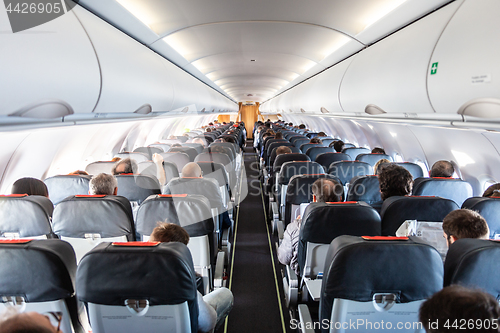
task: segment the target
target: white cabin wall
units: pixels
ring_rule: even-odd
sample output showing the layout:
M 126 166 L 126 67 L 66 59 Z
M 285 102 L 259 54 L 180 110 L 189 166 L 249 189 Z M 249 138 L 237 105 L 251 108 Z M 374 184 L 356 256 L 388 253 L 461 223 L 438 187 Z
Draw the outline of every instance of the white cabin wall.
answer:
M 100 123 L 81 125 L 63 125 L 63 126 L 5 132 L 0 133 L 0 138 L 3 143 L 0 158 L 0 171 L 1 177 L 0 194 L 9 194 L 13 183 L 18 179 L 24 177 L 32 177 L 42 179 L 59 174 L 66 174 L 79 169 L 83 171 L 88 163 L 101 160 L 109 160 L 117 153 L 123 150 L 132 150 L 140 146 L 145 146 L 160 140 L 164 137 L 170 135 L 181 135 L 186 130 L 200 127 L 217 118 L 217 114 L 183 117 L 173 117 L 161 116 L 143 120 L 128 121 L 111 123 Z

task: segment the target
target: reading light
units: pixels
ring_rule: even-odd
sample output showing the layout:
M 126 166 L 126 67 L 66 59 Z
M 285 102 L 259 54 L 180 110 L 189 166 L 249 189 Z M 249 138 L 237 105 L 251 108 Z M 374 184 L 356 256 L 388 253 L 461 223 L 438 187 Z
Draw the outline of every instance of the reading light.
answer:
M 383 114 L 388 113 L 376 105 L 372 104 L 370 104 L 365 107 L 365 113 L 372 115 L 373 115 Z
M 57 118 L 66 116 L 74 114 L 72 107 L 67 103 L 61 100 L 47 100 L 35 103 L 34 103 L 22 108 L 15 112 L 8 115 L 8 116 L 29 118 L 46 119 Z
M 148 114 L 152 112 L 152 106 L 149 104 L 145 104 L 141 106 L 136 110 L 135 109 L 134 113 L 139 114 Z
M 492 98 L 476 98 L 478 99 L 473 99 L 467 102 L 461 106 L 457 113 L 463 115 L 476 117 L 483 118 L 500 118 L 500 99 Z

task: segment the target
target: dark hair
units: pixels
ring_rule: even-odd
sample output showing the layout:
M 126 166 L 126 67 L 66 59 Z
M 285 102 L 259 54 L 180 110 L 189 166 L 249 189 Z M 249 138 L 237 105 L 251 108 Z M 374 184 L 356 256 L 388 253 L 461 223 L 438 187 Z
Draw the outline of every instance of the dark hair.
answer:
M 454 172 L 454 168 L 451 162 L 443 160 L 441 160 L 434 163 L 430 171 L 430 177 L 450 177 L 452 176 Z
M 486 235 L 489 236 L 489 229 L 486 220 L 477 212 L 467 209 L 458 209 L 460 210 L 455 210 L 449 213 L 443 220 L 442 226 L 443 230 L 448 237 L 453 236 L 457 239 L 468 238 L 482 238 Z
M 379 173 L 379 179 L 381 195 L 382 199 L 384 200 L 392 196 L 405 196 L 410 194 L 412 190 L 413 182 L 413 178 L 410 172 L 404 168 L 398 165 L 394 164 L 388 164 L 382 168 L 382 169 Z
M 35 178 L 25 177 L 26 178 L 21 178 L 15 181 L 12 187 L 11 194 L 19 194 L 38 195 L 42 196 L 49 197 L 48 189 L 44 182 L 40 180 Z
M 236 143 L 235 139 L 232 137 L 226 137 L 224 138 L 225 142 L 234 143 Z
M 89 175 L 88 172 L 80 170 L 76 170 L 72 172 L 67 175 Z
M 213 130 L 209 127 L 207 127 L 205 131 L 207 132 L 211 132 Z
M 484 325 L 488 322 L 497 322 L 500 316 L 500 306 L 493 296 L 483 291 L 470 289 L 459 285 L 451 285 L 436 293 L 421 305 L 419 313 L 419 319 L 428 333 L 432 333 L 451 332 L 456 330 L 445 327 L 447 322 L 450 326 L 455 322 L 459 323 L 462 321 L 475 323 L 480 322 L 483 326 L 474 326 L 476 329 L 470 331 L 481 332 L 498 332 L 496 325 Z
M 326 137 L 327 136 L 325 132 L 322 131 L 318 133 L 318 136 L 321 137 Z
M 309 140 L 311 141 L 308 143 L 320 144 L 322 143 L 321 139 L 320 139 L 316 137 L 313 138 Z
M 307 127 L 303 124 L 301 124 L 297 127 L 299 127 L 299 129 L 304 129 Z
M 342 201 L 343 193 L 343 186 L 338 182 L 332 179 L 324 178 L 319 178 L 313 183 L 312 188 L 312 192 L 316 197 L 317 202 L 338 202 Z
M 484 192 L 482 196 L 485 197 L 500 197 L 500 183 L 496 183 L 488 187 Z
M 114 165 L 112 169 L 112 173 L 113 175 L 122 174 L 129 174 L 134 173 L 135 170 L 137 170 L 137 165 L 136 161 L 130 158 L 126 158 L 119 161 Z M 124 165 L 124 170 L 120 172 L 115 171 L 120 165 Z
M 275 139 L 282 139 L 283 138 L 283 134 L 281 132 L 277 132 L 275 136 Z
M 338 152 L 342 152 L 342 151 L 344 148 L 344 142 L 340 140 L 336 141 L 335 141 L 331 143 L 330 143 L 329 147 L 334 147 L 334 149 Z
M 287 154 L 292 153 L 292 151 L 290 147 L 286 146 L 279 146 L 276 150 L 276 156 L 283 154 Z
M 179 242 L 183 243 L 187 245 L 189 241 L 189 235 L 185 229 L 178 225 L 172 223 L 164 222 L 158 222 L 156 226 L 151 234 L 150 239 L 161 242 Z
M 384 149 L 379 147 L 376 147 L 372 149 L 371 153 L 374 154 L 386 154 Z

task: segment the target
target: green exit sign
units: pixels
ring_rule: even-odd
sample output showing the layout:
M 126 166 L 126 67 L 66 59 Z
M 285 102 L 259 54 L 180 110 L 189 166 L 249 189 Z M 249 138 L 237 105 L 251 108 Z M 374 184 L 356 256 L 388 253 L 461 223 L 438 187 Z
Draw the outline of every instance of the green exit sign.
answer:
M 434 75 L 437 73 L 438 66 L 438 62 L 436 62 L 432 64 L 431 69 L 431 73 L 429 74 Z

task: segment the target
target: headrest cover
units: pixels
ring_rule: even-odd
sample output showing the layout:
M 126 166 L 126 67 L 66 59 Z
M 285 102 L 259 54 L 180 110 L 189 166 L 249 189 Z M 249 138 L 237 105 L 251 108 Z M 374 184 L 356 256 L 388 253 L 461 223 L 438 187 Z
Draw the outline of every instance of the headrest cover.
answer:
M 50 222 L 50 217 L 52 214 L 53 206 L 50 200 L 43 196 L 6 196 L 0 197 L 0 236 L 7 232 L 18 233 L 20 238 L 47 235 L 52 233 Z
M 324 168 L 319 164 L 315 162 L 305 161 L 293 161 L 289 162 L 285 162 L 282 166 L 278 178 L 278 183 L 281 184 L 287 185 L 292 177 L 292 176 L 300 174 L 321 174 L 325 173 Z
M 460 239 L 451 244 L 447 254 L 444 269 L 444 286 L 455 284 L 459 284 L 468 287 L 481 289 L 491 294 L 498 299 L 500 296 L 500 281 L 496 278 L 500 272 L 500 262 L 498 259 L 500 256 L 500 244 L 498 241 L 475 239 Z
M 360 237 L 346 236 L 340 236 L 331 243 L 327 254 L 321 294 L 322 298 L 320 304 L 320 319 L 330 318 L 333 301 L 336 298 L 365 302 L 372 301 L 373 293 L 396 293 L 398 303 L 404 303 L 426 299 L 442 288 L 443 274 L 442 260 L 437 250 L 431 246 L 412 237 L 407 241 L 376 241 L 364 240 Z
M 13 244 L 9 242 L 0 242 L 0 259 L 2 263 L 0 266 L 0 296 L 23 296 L 27 302 L 42 302 L 68 298 L 74 294 L 74 281 L 76 270 L 76 263 L 75 254 L 72 247 L 69 243 L 60 240 L 51 239 L 47 240 L 35 240 L 23 243 Z
M 87 194 L 89 190 L 89 182 L 92 176 L 82 175 L 57 175 L 44 180 L 50 194 L 50 199 L 55 205 L 61 201 L 65 198 L 72 195 L 80 195 Z
M 490 230 L 490 238 L 499 237 L 496 235 L 500 235 L 500 198 L 480 197 L 471 197 L 464 202 L 461 207 L 471 209 L 478 212 L 487 222 L 488 226 Z

